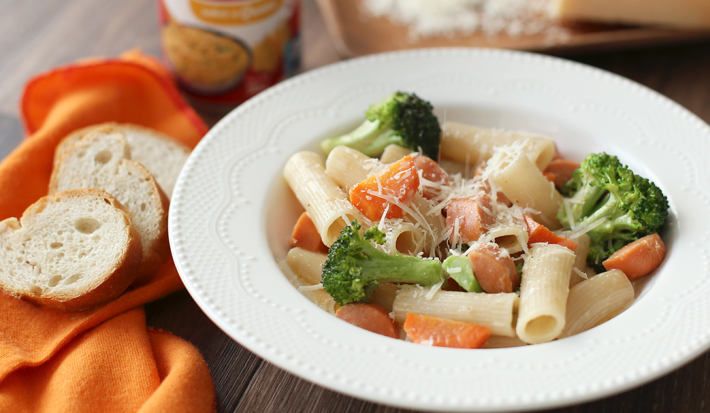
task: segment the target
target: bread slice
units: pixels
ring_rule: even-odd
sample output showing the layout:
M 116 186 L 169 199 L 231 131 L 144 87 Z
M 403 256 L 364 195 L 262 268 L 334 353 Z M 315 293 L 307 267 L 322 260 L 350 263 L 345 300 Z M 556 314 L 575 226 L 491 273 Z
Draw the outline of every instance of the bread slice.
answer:
M 170 254 L 167 235 L 168 200 L 148 170 L 140 163 L 130 159 L 130 153 L 127 141 L 122 132 L 112 127 L 103 127 L 93 131 L 68 147 L 55 165 L 50 180 L 49 193 L 52 194 L 66 190 L 84 188 L 99 188 L 113 195 L 130 211 L 134 225 L 140 234 L 143 246 L 143 260 L 136 283 L 140 284 L 150 280 Z
M 139 233 L 131 224 L 129 212 L 112 195 L 97 189 L 82 189 L 45 196 L 26 209 L 21 218 L 9 218 L 0 222 L 0 288 L 8 294 L 40 304 L 50 305 L 66 311 L 81 311 L 116 298 L 132 283 L 142 259 L 142 250 Z
M 132 124 L 104 123 L 83 128 L 75 131 L 66 136 L 55 149 L 55 163 L 71 145 L 89 133 L 107 126 L 110 126 L 122 132 L 127 139 L 131 154 L 130 158 L 144 165 L 151 173 L 166 195 L 170 199 L 176 182 L 180 172 L 191 152 L 189 148 L 176 141 L 169 136 L 149 128 Z

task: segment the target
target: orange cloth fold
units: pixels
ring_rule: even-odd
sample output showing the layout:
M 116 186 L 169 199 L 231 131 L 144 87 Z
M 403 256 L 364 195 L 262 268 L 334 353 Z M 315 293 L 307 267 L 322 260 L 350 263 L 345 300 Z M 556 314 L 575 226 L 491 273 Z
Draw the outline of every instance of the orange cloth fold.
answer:
M 215 408 L 214 388 L 206 363 L 192 345 L 169 333 L 146 328 L 143 304 L 184 288 L 173 263 L 169 260 L 149 284 L 126 292 L 112 302 L 84 312 L 68 313 L 28 303 L 0 293 L 0 412 L 13 412 L 212 412 Z M 28 206 L 47 193 L 55 145 L 69 132 L 88 125 L 110 121 L 134 123 L 162 131 L 193 148 L 208 129 L 192 109 L 184 102 L 165 69 L 157 61 L 138 52 L 129 52 L 120 58 L 107 60 L 91 59 L 38 76 L 27 84 L 21 106 L 28 138 L 0 164 L 0 219 L 19 217 Z

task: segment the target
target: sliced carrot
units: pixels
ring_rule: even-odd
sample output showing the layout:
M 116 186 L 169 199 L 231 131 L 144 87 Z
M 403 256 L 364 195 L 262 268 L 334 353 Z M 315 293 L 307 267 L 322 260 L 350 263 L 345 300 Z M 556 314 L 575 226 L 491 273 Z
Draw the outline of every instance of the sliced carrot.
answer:
M 543 175 L 547 181 L 551 182 L 555 182 L 556 176 L 557 175 L 551 172 L 543 172 Z
M 514 263 L 510 256 L 503 254 L 500 248 L 492 244 L 481 244 L 473 251 L 469 255 L 474 275 L 479 284 L 484 291 L 488 293 L 509 293 L 515 291 L 520 284 L 520 277 L 517 271 Z
M 328 248 L 322 241 L 321 237 L 312 221 L 304 210 L 295 225 L 291 236 L 290 243 L 291 247 L 300 247 L 309 251 L 326 253 L 328 252 Z
M 535 243 L 545 243 L 562 245 L 573 251 L 578 248 L 578 244 L 568 238 L 557 235 L 541 224 L 537 223 L 536 221 L 526 214 L 523 214 L 529 235 L 528 246 Z
M 444 186 L 450 186 L 450 181 L 448 175 L 435 161 L 425 156 L 420 155 L 413 158 L 417 168 L 421 173 L 422 177 L 428 181 Z M 432 187 L 425 187 L 422 195 L 426 198 L 431 199 L 436 198 L 441 193 L 440 189 Z
M 664 259 L 666 251 L 665 244 L 657 233 L 655 233 L 637 240 L 625 246 L 613 254 L 606 260 L 602 264 L 607 270 L 618 269 L 624 272 L 631 282 L 632 281 L 644 276 L 656 269 Z
M 407 205 L 411 202 L 419 187 L 419 176 L 412 156 L 409 155 L 392 164 L 388 168 L 373 176 L 357 184 L 350 189 L 350 202 L 364 215 L 372 221 L 380 220 L 389 204 L 389 209 L 386 218 L 403 218 L 403 211 L 399 206 L 389 203 L 385 198 L 394 198 L 400 203 Z M 383 198 L 373 194 L 383 194 Z
M 351 324 L 369 331 L 389 337 L 394 338 L 399 338 L 397 330 L 393 320 L 389 316 L 386 310 L 379 305 L 363 303 L 353 303 L 340 307 L 336 312 L 336 317 Z
M 482 347 L 488 339 L 490 335 L 490 329 L 487 327 L 469 323 L 416 314 L 412 313 L 408 313 L 403 326 L 405 331 L 414 343 L 442 347 L 474 349 Z
M 455 244 L 466 243 L 478 240 L 485 231 L 487 226 L 495 224 L 495 217 L 492 212 L 492 200 L 488 194 L 482 192 L 476 195 L 463 198 L 455 198 L 450 201 L 446 208 L 446 224 L 447 230 L 455 228 L 458 221 L 458 234 L 452 233 L 452 237 Z
M 557 188 L 561 187 L 571 179 L 574 171 L 579 167 L 579 163 L 571 161 L 564 159 L 556 159 L 551 161 L 545 169 L 544 173 L 550 173 L 554 175 L 554 179 L 552 180 Z

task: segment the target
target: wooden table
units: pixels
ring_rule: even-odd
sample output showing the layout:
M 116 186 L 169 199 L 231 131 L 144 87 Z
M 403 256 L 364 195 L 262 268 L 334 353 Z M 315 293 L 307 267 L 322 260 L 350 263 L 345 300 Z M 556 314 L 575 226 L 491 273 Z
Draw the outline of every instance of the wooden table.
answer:
M 22 87 L 28 78 L 47 69 L 88 56 L 115 55 L 130 48 L 141 47 L 146 53 L 159 54 L 156 0 L 97 1 L 93 0 L 54 1 L 50 0 L 0 0 L 0 159 L 21 141 L 23 132 L 18 117 L 17 108 Z M 179 292 L 147 305 L 148 324 L 175 333 L 197 346 L 208 363 L 214 379 L 218 412 L 405 412 L 399 409 L 375 404 L 344 396 L 300 379 L 262 360 L 229 338 L 208 319 L 186 292 Z M 710 121 L 710 43 L 697 43 L 670 47 L 566 56 L 571 59 L 607 70 L 637 81 L 675 100 L 706 121 Z M 710 351 L 680 369 L 637 389 L 605 399 L 551 411 L 558 412 L 702 412 L 710 410 Z M 303 21 L 304 71 L 338 60 L 314 0 L 303 0 Z

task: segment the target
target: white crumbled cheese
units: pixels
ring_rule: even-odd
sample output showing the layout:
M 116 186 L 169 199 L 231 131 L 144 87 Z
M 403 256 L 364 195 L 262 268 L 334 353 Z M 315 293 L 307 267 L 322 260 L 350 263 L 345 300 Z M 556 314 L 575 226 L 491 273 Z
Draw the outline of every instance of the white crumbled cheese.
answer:
M 383 164 L 376 158 L 371 158 L 364 161 L 362 165 L 364 169 L 368 170 L 368 177 L 373 175 L 377 173 L 386 168 L 387 165 Z
M 524 139 L 512 143 L 508 145 L 494 147 L 494 151 L 486 166 L 481 178 L 485 181 L 495 172 L 502 172 L 512 163 L 520 157 L 525 155 L 526 148 L 529 143 L 529 139 Z
M 439 291 L 443 284 L 445 280 L 442 279 L 442 280 L 432 286 L 429 290 L 425 296 L 427 300 L 431 300 L 438 291 Z
M 423 287 L 419 285 L 415 285 L 415 286 L 409 288 L 415 288 L 417 289 L 413 295 L 412 298 L 417 298 L 423 295 L 427 295 L 425 294 L 429 291 Z
M 390 204 L 388 202 L 387 204 L 380 220 L 378 227 L 382 232 L 386 232 L 385 225 L 386 225 L 386 221 L 385 221 L 390 208 Z M 369 200 L 372 198 L 368 195 L 366 198 Z
M 549 41 L 563 41 L 568 35 L 549 14 L 551 0 L 365 0 L 363 4 L 363 13 L 378 17 L 384 17 L 396 23 L 408 25 L 411 40 L 422 37 L 439 36 L 470 35 L 476 33 L 483 33 L 490 38 L 502 34 L 512 37 L 541 34 L 545 34 Z
M 423 213 L 418 209 L 414 203 L 406 205 L 399 201 L 396 197 L 382 193 L 382 191 L 377 191 L 367 190 L 366 193 L 367 194 L 383 199 L 389 203 L 402 209 L 404 213 L 412 217 L 416 224 L 415 225 L 423 229 L 429 240 L 435 240 L 439 239 L 438 233 L 432 228 L 426 220 Z M 436 245 L 432 242 L 428 254 L 430 256 L 436 256 Z
M 528 252 L 527 244 L 528 239 L 523 236 L 528 232 L 523 217 L 524 210 L 516 205 L 508 207 L 503 204 L 497 204 L 496 207 L 497 212 L 495 216 L 495 221 L 493 225 L 488 226 L 486 233 L 481 236 L 480 242 L 495 242 L 496 238 L 517 233 L 518 245 L 524 252 Z M 503 250 L 507 251 L 504 247 Z
M 298 290 L 302 292 L 305 291 L 321 290 L 324 289 L 324 288 L 320 282 L 319 284 L 311 285 L 306 285 L 298 287 Z
M 434 343 L 433 338 L 429 338 L 431 339 L 420 341 L 418 344 L 426 346 L 433 346 Z
M 582 278 L 586 280 L 589 279 L 588 275 L 584 272 L 583 272 L 576 267 L 573 267 L 572 270 Z
M 590 223 L 585 226 L 578 226 L 574 228 L 573 229 L 571 236 L 574 237 L 584 234 L 592 230 L 598 226 L 603 224 L 609 220 L 605 217 L 604 217 Z
M 457 245 L 462 244 L 461 239 L 461 233 L 460 235 L 462 217 L 456 217 L 454 221 L 454 223 L 451 234 L 451 244 L 453 245 Z

